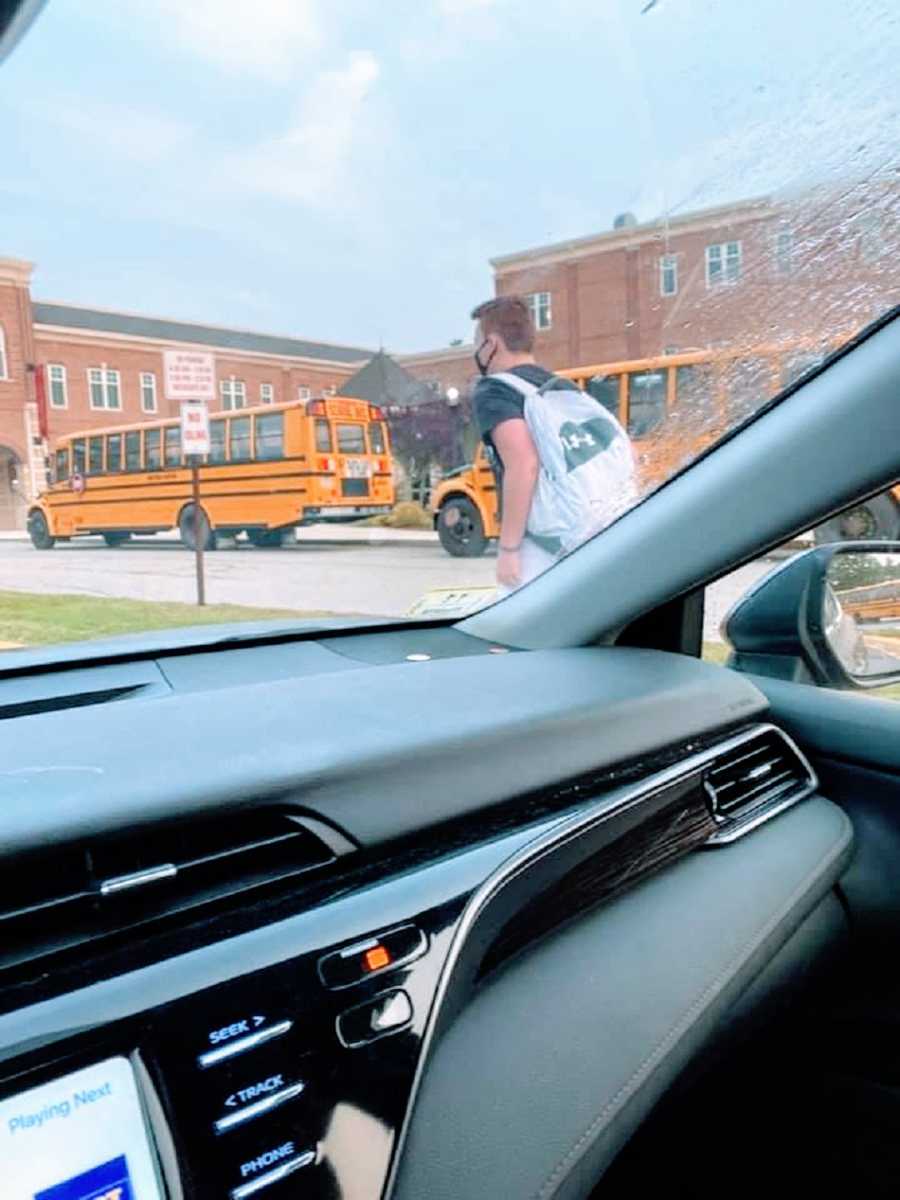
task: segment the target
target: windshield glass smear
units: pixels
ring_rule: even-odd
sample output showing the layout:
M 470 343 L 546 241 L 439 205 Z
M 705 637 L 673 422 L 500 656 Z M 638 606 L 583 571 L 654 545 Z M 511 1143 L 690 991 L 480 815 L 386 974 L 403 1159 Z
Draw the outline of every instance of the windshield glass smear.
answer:
M 503 599 L 610 524 L 900 300 L 900 186 L 896 133 L 900 15 L 892 0 L 762 0 L 750 6 L 705 0 L 564 0 L 549 8 L 517 0 L 428 0 L 399 9 L 368 3 L 135 0 L 53 0 L 2 65 L 4 242 L 0 255 L 0 650 L 217 622 L 384 620 L 460 614 Z M 848 536 L 880 536 L 899 499 L 888 494 L 847 519 Z

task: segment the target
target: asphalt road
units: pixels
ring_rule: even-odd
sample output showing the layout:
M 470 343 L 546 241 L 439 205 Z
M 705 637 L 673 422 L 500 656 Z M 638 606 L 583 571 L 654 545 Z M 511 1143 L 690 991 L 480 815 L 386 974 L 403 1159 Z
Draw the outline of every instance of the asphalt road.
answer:
M 452 559 L 437 544 L 375 545 L 296 545 L 277 550 L 262 550 L 240 543 L 206 554 L 207 602 L 383 616 L 402 616 L 430 588 L 486 586 L 493 584 L 495 561 L 492 553 L 478 559 Z M 92 596 L 192 602 L 196 599 L 194 556 L 175 542 L 150 538 L 113 550 L 97 539 L 84 539 L 40 552 L 24 541 L 0 541 L 0 588 L 43 593 L 73 593 Z M 764 561 L 748 565 L 709 590 L 705 637 L 716 640 L 721 619 L 731 605 L 773 565 Z

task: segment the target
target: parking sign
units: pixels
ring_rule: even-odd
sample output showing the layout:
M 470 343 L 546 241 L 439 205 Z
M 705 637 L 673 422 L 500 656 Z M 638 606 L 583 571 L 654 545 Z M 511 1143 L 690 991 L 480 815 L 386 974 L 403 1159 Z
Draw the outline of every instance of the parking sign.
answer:
M 181 434 L 182 450 L 185 455 L 208 455 L 210 450 L 210 436 L 208 406 L 205 402 L 187 402 L 181 404 Z

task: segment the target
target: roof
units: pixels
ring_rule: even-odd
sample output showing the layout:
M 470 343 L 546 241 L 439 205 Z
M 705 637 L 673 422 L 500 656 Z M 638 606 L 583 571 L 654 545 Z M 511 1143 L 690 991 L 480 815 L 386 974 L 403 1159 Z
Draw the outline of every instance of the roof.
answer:
M 428 386 L 415 378 L 381 349 L 367 364 L 345 381 L 338 391 L 338 395 L 359 398 L 384 407 L 410 407 L 434 401 L 435 395 Z
M 489 260 L 492 267 L 501 269 L 538 259 L 564 257 L 601 249 L 609 249 L 656 237 L 661 230 L 681 229 L 726 223 L 731 220 L 764 216 L 772 211 L 772 202 L 766 198 L 757 198 L 740 202 L 698 210 L 678 215 L 665 215 L 652 221 L 614 229 L 565 241 L 543 245 L 494 257 Z
M 35 324 L 96 331 L 163 341 L 201 344 L 222 349 L 352 364 L 368 359 L 373 354 L 370 349 L 303 340 L 289 337 L 183 322 L 162 318 L 84 308 L 63 304 L 34 301 L 32 305 L 33 317 Z

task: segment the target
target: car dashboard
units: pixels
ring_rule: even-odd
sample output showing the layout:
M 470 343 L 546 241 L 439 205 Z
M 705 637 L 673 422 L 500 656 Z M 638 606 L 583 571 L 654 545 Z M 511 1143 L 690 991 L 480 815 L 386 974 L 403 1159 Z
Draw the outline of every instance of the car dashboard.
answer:
M 853 848 L 846 816 L 823 796 L 800 749 L 767 718 L 767 700 L 745 676 L 681 656 L 624 647 L 522 652 L 426 625 L 392 632 L 343 631 L 232 643 L 98 644 L 91 658 L 9 654 L 0 673 L 1 801 L 5 883 L 0 918 L 0 1143 L 16 1192 L 46 1200 L 110 1194 L 153 1200 L 418 1197 L 585 1196 L 672 1083 L 741 1019 L 762 1009 L 800 960 L 812 961 L 843 937 L 845 918 L 834 889 Z

